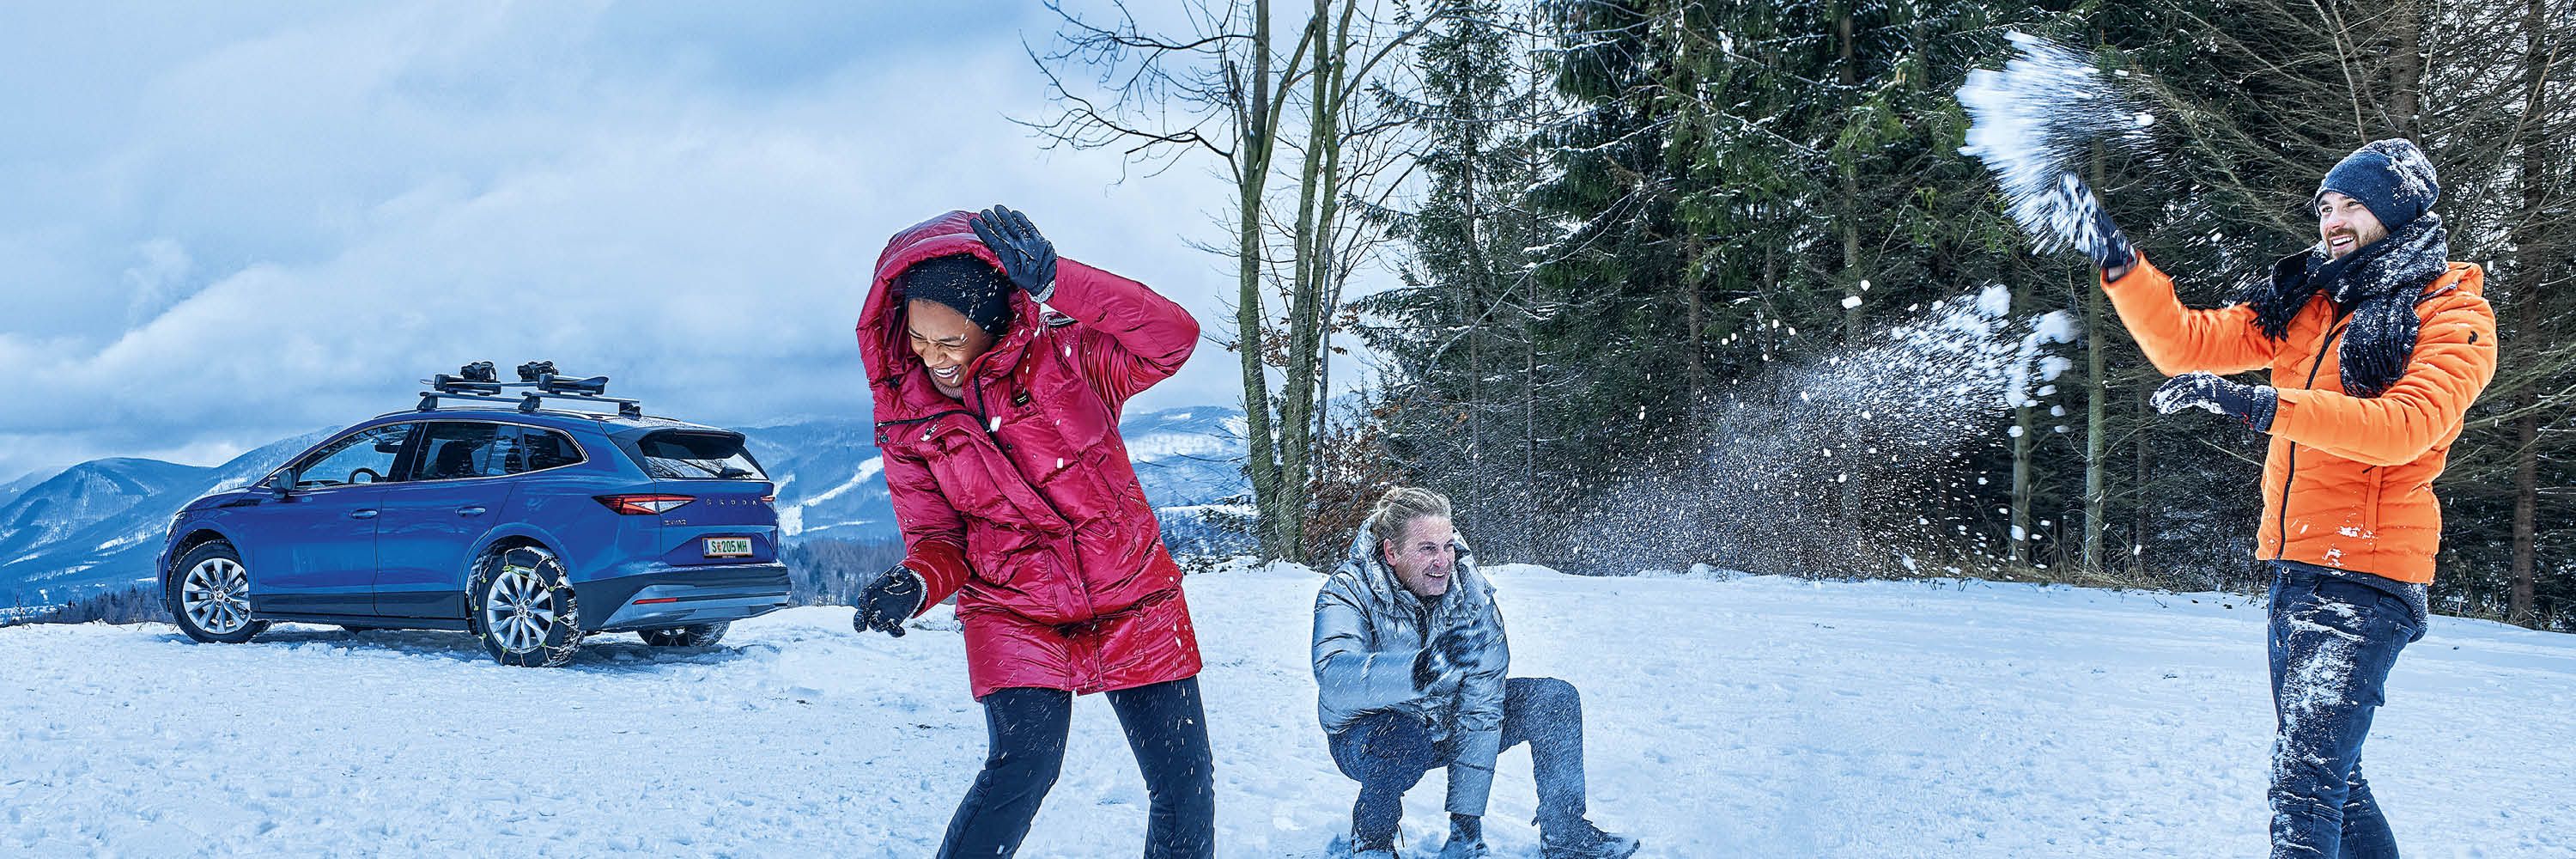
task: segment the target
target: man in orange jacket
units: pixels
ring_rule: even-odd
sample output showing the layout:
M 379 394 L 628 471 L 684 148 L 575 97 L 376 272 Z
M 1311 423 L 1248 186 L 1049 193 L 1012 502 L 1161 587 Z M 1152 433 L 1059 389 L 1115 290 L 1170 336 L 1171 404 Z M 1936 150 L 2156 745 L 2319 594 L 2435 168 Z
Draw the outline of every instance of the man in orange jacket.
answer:
M 2360 771 L 2359 752 L 2397 652 L 2423 635 L 2440 531 L 2440 507 L 2431 487 L 2463 425 L 2463 414 L 2492 378 L 2496 365 L 2495 320 L 2476 264 L 2447 261 L 2447 234 L 2432 208 L 2440 192 L 2433 168 L 2412 142 L 2392 138 L 2364 145 L 2330 170 L 2313 197 L 2320 240 L 2274 265 L 2268 282 L 2247 301 L 2215 309 L 2187 309 L 2176 300 L 2172 279 L 2138 255 L 2097 208 L 2090 250 L 2119 317 L 2157 368 L 2172 377 L 2150 399 L 2161 413 L 2198 408 L 2235 417 L 2269 438 L 2257 556 L 2277 573 L 2270 592 L 2268 647 L 2277 723 L 2269 792 L 2273 857 L 2395 857 L 2394 838 Z M 2220 376 L 2269 369 L 2270 385 L 2247 385 Z

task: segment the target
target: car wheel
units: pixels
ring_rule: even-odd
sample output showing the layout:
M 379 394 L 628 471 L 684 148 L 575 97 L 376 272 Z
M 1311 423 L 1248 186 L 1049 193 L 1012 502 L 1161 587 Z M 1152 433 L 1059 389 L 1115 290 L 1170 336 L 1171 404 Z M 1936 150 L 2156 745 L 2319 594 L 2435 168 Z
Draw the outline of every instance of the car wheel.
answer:
M 579 649 L 584 634 L 579 628 L 574 596 L 561 561 L 550 551 L 533 547 L 515 547 L 487 555 L 478 565 L 469 592 L 475 630 L 497 663 L 525 667 L 552 667 L 567 663 Z
M 667 647 L 683 646 L 688 647 L 701 647 L 713 645 L 720 640 L 729 628 L 729 621 L 672 628 L 639 631 L 639 635 L 647 645 Z
M 182 557 L 165 580 L 165 599 L 180 630 L 194 641 L 206 643 L 243 643 L 269 628 L 271 622 L 253 619 L 250 611 L 248 571 L 236 550 L 228 542 L 217 540 L 200 545 Z

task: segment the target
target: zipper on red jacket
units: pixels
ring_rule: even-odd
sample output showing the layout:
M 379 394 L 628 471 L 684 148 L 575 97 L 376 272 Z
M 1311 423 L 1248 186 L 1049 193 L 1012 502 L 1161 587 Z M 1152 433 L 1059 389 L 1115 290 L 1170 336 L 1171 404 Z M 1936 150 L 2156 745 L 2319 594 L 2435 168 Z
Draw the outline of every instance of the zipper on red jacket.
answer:
M 995 446 L 996 451 L 1007 463 L 1011 461 L 995 431 L 982 387 L 983 377 L 978 373 L 969 382 L 979 416 L 978 425 Z M 1078 568 L 1066 577 L 1074 594 L 1082 603 L 1087 617 L 1097 617 L 1099 612 Z M 1032 483 L 1029 490 L 1053 513 L 1068 526 L 1067 539 L 1073 539 L 1079 527 L 1041 490 Z M 1017 466 L 1014 462 L 1012 472 L 1017 473 Z
M 2274 560 L 2285 560 L 2287 544 L 2290 538 L 2286 531 L 2287 513 L 2290 502 L 2290 490 L 2296 474 L 2296 451 L 2299 443 L 2292 440 L 2287 457 L 2281 506 L 2278 517 L 2279 542 Z M 2304 388 L 2313 389 L 2323 358 L 2334 346 L 2335 341 L 2348 325 L 2338 320 L 2332 326 L 2328 336 L 2312 363 L 2311 371 Z M 2338 312 L 2337 317 L 2346 315 Z
M 882 437 L 882 431 L 890 427 L 904 426 L 929 422 L 950 415 L 962 415 L 973 417 L 973 413 L 964 409 L 951 409 L 938 412 L 921 417 L 878 422 L 875 426 L 880 433 L 879 444 L 887 440 Z

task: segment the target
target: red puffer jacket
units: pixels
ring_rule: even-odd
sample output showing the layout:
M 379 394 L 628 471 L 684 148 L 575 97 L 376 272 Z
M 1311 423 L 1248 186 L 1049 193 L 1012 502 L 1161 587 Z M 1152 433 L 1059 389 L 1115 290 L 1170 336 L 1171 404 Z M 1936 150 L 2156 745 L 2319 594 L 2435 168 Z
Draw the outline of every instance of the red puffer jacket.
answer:
M 1050 315 L 1022 292 L 1012 296 L 1017 317 L 1003 337 L 967 368 L 967 392 L 962 402 L 939 393 L 907 341 L 905 303 L 894 277 L 909 266 L 935 257 L 965 253 L 993 262 L 996 257 L 971 233 L 967 212 L 952 212 L 897 233 L 881 255 L 856 333 L 869 381 L 886 479 L 907 549 L 906 563 L 928 586 L 924 608 L 956 594 L 975 698 L 1005 687 L 1043 687 L 1085 693 L 1141 686 L 1194 676 L 1202 667 L 1178 572 L 1130 462 L 1116 425 L 1125 400 L 1175 372 L 1194 350 L 1199 326 L 1184 309 L 1137 283 L 1068 259 L 1061 260 Z

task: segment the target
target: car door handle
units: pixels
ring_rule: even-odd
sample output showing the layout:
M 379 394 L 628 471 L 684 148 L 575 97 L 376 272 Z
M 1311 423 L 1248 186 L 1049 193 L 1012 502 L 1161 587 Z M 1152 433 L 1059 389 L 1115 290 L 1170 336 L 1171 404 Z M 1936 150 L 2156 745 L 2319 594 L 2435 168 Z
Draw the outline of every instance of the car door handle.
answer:
M 349 514 L 352 519 L 371 519 L 376 517 L 380 512 L 375 509 L 361 509 L 353 511 Z
M 482 506 L 464 506 L 456 509 L 456 513 L 462 516 L 477 516 L 486 512 L 486 508 Z

